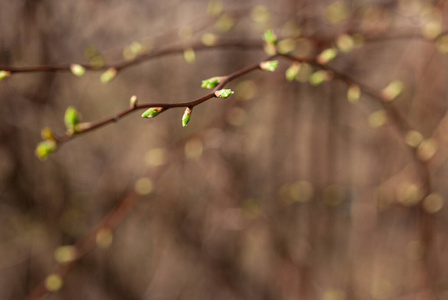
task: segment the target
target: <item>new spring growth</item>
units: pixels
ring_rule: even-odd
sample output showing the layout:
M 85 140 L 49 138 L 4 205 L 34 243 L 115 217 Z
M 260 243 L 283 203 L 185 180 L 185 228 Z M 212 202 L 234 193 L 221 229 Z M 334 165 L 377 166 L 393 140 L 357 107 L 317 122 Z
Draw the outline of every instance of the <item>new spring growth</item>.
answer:
M 298 62 L 294 63 L 285 71 L 285 76 L 288 82 L 289 81 L 293 81 L 297 76 L 300 70 L 300 63 L 296 63 Z
M 230 89 L 222 89 L 220 90 L 219 90 L 214 93 L 217 98 L 227 98 L 235 92 Z
M 35 151 L 36 156 L 41 160 L 43 160 L 47 159 L 47 157 L 55 151 L 57 147 L 57 142 L 51 139 L 49 139 L 39 143 Z
M 264 39 L 267 43 L 274 44 L 274 46 L 277 42 L 277 35 L 271 29 L 267 29 L 264 33 Z
M 52 131 L 49 127 L 46 127 L 41 130 L 41 135 L 42 139 L 47 140 L 52 139 L 52 140 L 54 139 L 54 135 Z
M 161 107 L 156 107 L 146 110 L 141 116 L 144 118 L 153 118 L 160 114 L 162 112 L 163 108 Z
M 208 79 L 202 81 L 201 88 L 211 89 L 217 86 L 223 81 L 225 77 L 221 76 L 217 76 L 217 77 L 208 78 Z
M 77 110 L 73 107 L 71 106 L 67 108 L 65 114 L 64 119 L 66 127 L 69 131 L 70 132 L 74 132 L 76 128 L 75 128 L 78 123 L 79 123 L 79 119 Z
M 2 70 L 0 70 L 0 81 L 10 76 L 11 74 L 11 72 Z
M 260 65 L 259 65 L 262 70 L 273 72 L 277 69 L 278 65 L 278 61 L 277 60 L 273 60 L 271 61 L 265 61 L 260 63 Z
M 101 82 L 105 84 L 106 83 L 110 82 L 116 75 L 117 74 L 117 70 L 114 68 L 109 68 L 109 69 L 102 73 L 101 77 L 100 78 Z
M 79 77 L 84 75 L 86 70 L 85 69 L 84 67 L 78 64 L 72 64 L 70 67 L 71 72 L 76 76 L 78 76 Z
M 272 55 L 276 54 L 277 50 L 277 46 L 276 48 L 277 42 L 277 37 L 275 33 L 270 29 L 269 29 L 264 32 L 264 36 L 263 37 L 266 43 L 264 45 L 264 50 L 268 55 Z
M 136 108 L 137 106 L 137 97 L 138 96 L 134 95 L 130 98 L 130 108 Z
M 182 120 L 182 126 L 185 127 L 186 127 L 189 122 L 191 117 L 192 109 L 188 107 L 187 107 L 183 115 Z

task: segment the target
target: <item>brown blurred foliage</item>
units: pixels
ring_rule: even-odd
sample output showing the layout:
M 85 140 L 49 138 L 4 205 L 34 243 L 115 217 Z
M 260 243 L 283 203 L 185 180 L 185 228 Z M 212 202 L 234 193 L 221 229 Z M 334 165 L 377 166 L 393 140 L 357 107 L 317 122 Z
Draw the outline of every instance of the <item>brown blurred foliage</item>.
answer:
M 87 121 L 103 119 L 127 108 L 129 96 L 136 94 L 141 102 L 188 101 L 204 94 L 200 80 L 232 72 L 266 57 L 262 50 L 213 50 L 196 53 L 194 63 L 187 63 L 182 55 L 167 56 L 123 70 L 111 83 L 101 84 L 99 72 L 88 72 L 79 79 L 68 72 L 18 73 L 0 82 L 0 299 L 23 299 L 42 282 L 55 291 L 48 299 L 312 299 L 333 300 L 366 299 L 448 299 L 447 212 L 444 203 L 446 197 L 448 124 L 447 113 L 448 46 L 440 33 L 446 27 L 447 5 L 442 1 L 335 1 L 331 0 L 225 1 L 222 15 L 209 16 L 208 1 L 117 1 L 66 1 L 20 0 L 0 2 L 0 66 L 27 66 L 66 63 L 87 63 L 94 57 L 110 62 L 121 60 L 124 47 L 137 41 L 148 47 L 183 44 L 201 40 L 204 33 L 213 33 L 217 38 L 260 40 L 265 29 L 272 28 L 283 38 L 298 33 L 311 38 L 299 40 L 296 51 L 313 56 L 334 45 L 340 34 L 358 32 L 371 36 L 348 53 L 341 52 L 330 65 L 379 91 L 396 79 L 404 83 L 403 94 L 392 103 L 415 132 L 405 135 L 382 113 L 383 107 L 364 93 L 356 104 L 347 101 L 347 85 L 335 79 L 315 86 L 305 82 L 286 82 L 284 72 L 290 64 L 283 60 L 275 73 L 255 72 L 228 84 L 236 93 L 229 99 L 211 100 L 195 108 L 188 128 L 181 128 L 182 109 L 172 109 L 153 120 L 141 119 L 138 113 L 69 142 L 42 163 L 33 153 L 45 125 L 62 134 L 64 110 L 73 104 Z M 102 231 L 95 236 L 98 247 L 80 257 L 66 276 L 49 277 L 55 265 L 70 259 L 72 253 L 61 246 L 72 245 L 89 233 L 130 192 L 138 200 L 115 231 Z M 415 160 L 420 158 L 431 174 L 431 188 L 425 192 L 420 169 Z M 419 148 L 414 155 L 405 142 Z M 212 2 L 219 13 L 219 1 Z

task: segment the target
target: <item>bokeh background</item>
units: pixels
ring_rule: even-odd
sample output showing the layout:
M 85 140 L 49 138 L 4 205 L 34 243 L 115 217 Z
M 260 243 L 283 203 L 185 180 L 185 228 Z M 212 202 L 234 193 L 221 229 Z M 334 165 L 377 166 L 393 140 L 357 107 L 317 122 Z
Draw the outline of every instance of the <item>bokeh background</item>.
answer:
M 108 84 L 100 83 L 101 72 L 92 71 L 79 78 L 68 72 L 16 73 L 0 83 L 0 299 L 24 299 L 38 285 L 51 292 L 47 299 L 311 299 L 334 300 L 365 299 L 448 299 L 447 210 L 444 205 L 447 192 L 447 65 L 448 38 L 443 35 L 448 8 L 444 1 L 335 1 L 331 0 L 223 1 L 134 0 L 70 1 L 20 0 L 0 2 L 0 67 L 87 63 L 100 64 L 132 59 L 139 50 L 145 52 L 167 46 L 235 40 L 260 42 L 267 27 L 274 30 L 295 55 L 313 56 L 330 47 L 338 47 L 341 35 L 348 34 L 348 41 L 330 66 L 380 91 L 395 79 L 403 83 L 403 93 L 392 104 L 415 132 L 401 132 L 377 100 L 363 93 L 358 101 L 347 101 L 347 84 L 336 79 L 314 86 L 307 81 L 314 68 L 303 65 L 297 81 L 286 82 L 284 72 L 291 63 L 281 59 L 277 72 L 253 72 L 227 85 L 236 92 L 230 99 L 211 100 L 195 108 L 188 128 L 181 128 L 182 109 L 173 109 L 149 121 L 134 113 L 119 122 L 72 140 L 42 163 L 33 153 L 45 126 L 64 134 L 64 110 L 74 105 L 86 122 L 106 118 L 128 108 L 130 96 L 137 95 L 140 103 L 189 101 L 206 93 L 200 86 L 203 79 L 229 73 L 267 57 L 262 49 L 218 49 L 176 54 L 148 61 L 122 71 Z M 117 212 L 104 224 L 96 227 L 112 211 Z M 430 190 L 424 180 L 426 169 L 430 175 Z

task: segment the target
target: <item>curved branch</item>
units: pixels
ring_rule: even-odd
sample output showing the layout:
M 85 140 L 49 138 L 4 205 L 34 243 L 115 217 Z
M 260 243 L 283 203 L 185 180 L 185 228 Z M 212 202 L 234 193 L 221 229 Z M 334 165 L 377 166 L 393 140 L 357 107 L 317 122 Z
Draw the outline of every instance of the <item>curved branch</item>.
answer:
M 213 91 L 203 96 L 187 102 L 173 103 L 152 103 L 138 104 L 113 116 L 89 125 L 87 128 L 80 130 L 73 134 L 66 134 L 60 137 L 55 137 L 55 140 L 60 144 L 67 142 L 77 136 L 81 134 L 89 132 L 107 125 L 118 121 L 122 118 L 138 110 L 158 107 L 159 108 L 163 108 L 163 112 L 172 108 L 184 108 L 188 107 L 192 108 L 206 101 L 216 97 L 215 92 L 223 88 L 229 82 L 237 78 L 260 68 L 260 62 L 266 61 L 274 58 L 278 55 L 273 55 L 257 63 L 248 66 L 223 77 L 222 81 L 213 90 Z
M 99 68 L 92 64 L 79 64 L 87 70 L 94 71 L 103 71 L 112 68 L 117 70 L 117 71 L 125 69 L 155 58 L 182 53 L 188 49 L 198 51 L 233 48 L 261 50 L 263 44 L 261 41 L 241 40 L 223 40 L 214 45 L 207 46 L 200 42 L 196 42 L 188 46 L 182 45 L 177 45 L 154 50 L 150 52 L 141 54 L 134 59 L 129 61 L 125 60 L 110 64 L 107 64 Z M 44 72 L 69 72 L 70 71 L 71 64 L 63 64 L 61 65 L 44 65 L 25 67 L 16 67 L 0 66 L 0 70 L 6 71 L 12 73 L 21 73 Z

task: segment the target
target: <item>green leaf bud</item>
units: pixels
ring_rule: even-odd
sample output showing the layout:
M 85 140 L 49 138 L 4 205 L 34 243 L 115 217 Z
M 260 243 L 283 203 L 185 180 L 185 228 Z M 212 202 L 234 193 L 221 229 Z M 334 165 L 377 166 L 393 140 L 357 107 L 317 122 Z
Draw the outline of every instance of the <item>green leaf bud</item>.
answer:
M 213 77 L 202 81 L 201 88 L 211 89 L 217 86 L 223 81 L 224 77 L 219 76 L 217 77 Z
M 223 89 L 219 90 L 215 92 L 215 96 L 218 98 L 227 98 L 235 92 L 230 89 Z
M 11 72 L 10 71 L 0 70 L 0 81 L 10 76 L 11 74 Z
M 67 129 L 72 129 L 79 123 L 79 119 L 77 110 L 73 107 L 71 106 L 66 109 L 64 120 Z
M 183 115 L 182 120 L 182 126 L 185 127 L 186 127 L 189 122 L 191 117 L 192 109 L 191 109 L 188 107 L 187 107 Z
M 41 160 L 46 160 L 49 155 L 53 153 L 56 149 L 57 148 L 57 144 L 56 141 L 52 140 L 46 140 L 39 143 L 35 151 L 36 156 Z
M 41 130 L 41 135 L 42 139 L 46 140 L 50 139 L 54 139 L 54 136 L 52 130 L 48 127 L 46 127 Z
M 160 114 L 162 112 L 163 108 L 161 107 L 156 107 L 146 110 L 141 116 L 144 118 L 153 118 Z
M 84 75 L 86 71 L 86 69 L 82 66 L 78 64 L 72 64 L 70 67 L 71 72 L 76 76 L 78 76 L 79 77 Z
M 277 69 L 278 65 L 278 61 L 277 60 L 273 60 L 271 61 L 265 61 L 260 63 L 260 65 L 259 65 L 262 70 L 273 72 Z
M 267 29 L 264 33 L 264 39 L 267 43 L 276 44 L 277 42 L 277 36 L 272 29 Z

